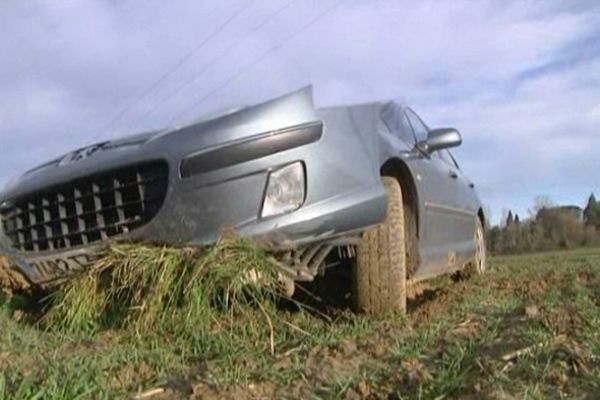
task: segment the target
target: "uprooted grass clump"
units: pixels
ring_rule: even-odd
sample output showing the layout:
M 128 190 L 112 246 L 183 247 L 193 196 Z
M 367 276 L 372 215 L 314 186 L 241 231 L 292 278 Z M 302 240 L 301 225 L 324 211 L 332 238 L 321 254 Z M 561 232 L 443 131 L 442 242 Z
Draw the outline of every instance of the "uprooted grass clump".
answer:
M 246 239 L 235 237 L 225 237 L 214 246 L 204 249 L 180 249 L 145 245 L 117 244 L 110 248 L 105 256 L 88 271 L 69 282 L 52 296 L 50 309 L 42 323 L 45 327 L 71 332 L 80 331 L 93 333 L 105 328 L 127 328 L 141 335 L 148 333 L 174 333 L 191 332 L 195 335 L 224 330 L 239 334 L 261 336 L 265 327 L 272 329 L 272 320 L 277 318 L 276 305 L 282 299 L 277 266 L 263 251 Z

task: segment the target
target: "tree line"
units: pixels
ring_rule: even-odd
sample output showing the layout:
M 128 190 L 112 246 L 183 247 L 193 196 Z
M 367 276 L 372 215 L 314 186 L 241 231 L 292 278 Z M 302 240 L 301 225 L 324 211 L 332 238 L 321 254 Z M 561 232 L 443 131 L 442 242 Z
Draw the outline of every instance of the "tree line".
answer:
M 600 246 L 600 204 L 592 192 L 584 209 L 578 206 L 568 205 L 557 205 L 547 198 L 543 197 L 537 197 L 533 209 L 529 211 L 529 218 L 523 219 L 509 210 L 506 214 L 501 225 L 490 228 L 487 235 L 488 249 L 494 254 L 512 254 L 563 249 L 585 246 Z

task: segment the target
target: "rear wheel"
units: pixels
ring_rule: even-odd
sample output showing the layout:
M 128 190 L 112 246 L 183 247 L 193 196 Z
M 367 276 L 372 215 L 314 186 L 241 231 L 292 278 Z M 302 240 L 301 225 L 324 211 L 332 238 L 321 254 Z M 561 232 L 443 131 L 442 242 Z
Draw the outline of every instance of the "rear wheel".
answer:
M 473 238 L 473 243 L 475 250 L 473 258 L 465 264 L 463 268 L 456 276 L 457 278 L 468 279 L 475 275 L 481 275 L 485 273 L 487 269 L 487 254 L 485 238 L 485 233 L 482 222 L 477 216 L 475 223 L 475 232 Z
M 475 245 L 476 250 L 474 260 L 474 274 L 480 275 L 486 272 L 487 268 L 487 254 L 484 229 L 480 219 L 478 217 L 476 220 L 476 230 L 474 239 Z
M 383 182 L 388 194 L 388 210 L 386 220 L 379 225 L 365 232 L 360 243 L 356 260 L 353 264 L 352 274 L 354 307 L 357 312 L 361 312 L 375 314 L 393 311 L 404 313 L 406 309 L 406 258 L 404 212 L 401 187 L 396 179 L 389 177 L 382 177 Z

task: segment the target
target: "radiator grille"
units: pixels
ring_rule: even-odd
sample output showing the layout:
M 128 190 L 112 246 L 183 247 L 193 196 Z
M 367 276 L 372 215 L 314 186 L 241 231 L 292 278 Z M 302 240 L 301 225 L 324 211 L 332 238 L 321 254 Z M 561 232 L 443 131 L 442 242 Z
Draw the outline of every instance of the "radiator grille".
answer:
M 168 183 L 168 166 L 163 162 L 151 162 L 127 167 L 89 176 L 43 190 L 13 201 L 0 212 L 3 228 L 13 247 L 25 252 L 65 249 L 101 241 L 117 235 L 129 232 L 149 222 L 159 211 L 166 195 Z

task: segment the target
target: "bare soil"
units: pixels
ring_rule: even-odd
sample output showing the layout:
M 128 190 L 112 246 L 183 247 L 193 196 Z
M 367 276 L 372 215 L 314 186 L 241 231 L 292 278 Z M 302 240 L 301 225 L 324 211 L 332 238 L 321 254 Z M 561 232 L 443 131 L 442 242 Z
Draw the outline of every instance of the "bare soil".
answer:
M 4 257 L 0 255 L 0 288 L 11 293 L 15 291 L 26 290 L 30 288 L 29 282 L 24 278 L 22 274 L 12 267 L 8 260 Z

